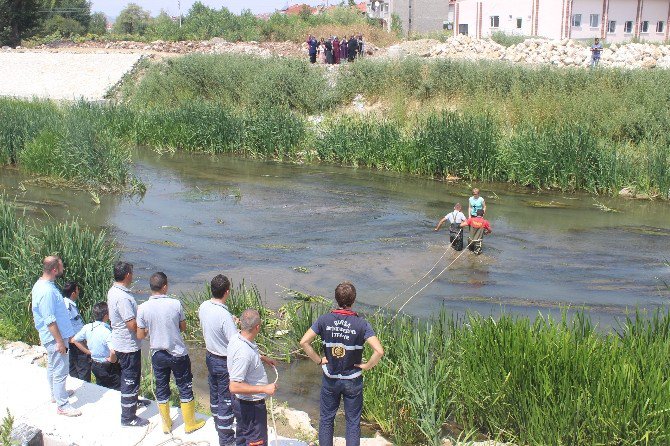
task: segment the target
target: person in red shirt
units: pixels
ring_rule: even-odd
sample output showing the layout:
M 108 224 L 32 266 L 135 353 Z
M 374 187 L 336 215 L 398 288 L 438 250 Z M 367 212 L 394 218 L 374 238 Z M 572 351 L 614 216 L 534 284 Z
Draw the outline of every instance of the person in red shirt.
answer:
M 483 209 L 478 209 L 476 217 L 470 217 L 459 226 L 463 227 L 470 226 L 470 236 L 468 239 L 468 248 L 476 254 L 480 254 L 482 249 L 482 240 L 484 236 L 490 234 L 492 231 L 489 222 L 482 217 L 484 213 Z

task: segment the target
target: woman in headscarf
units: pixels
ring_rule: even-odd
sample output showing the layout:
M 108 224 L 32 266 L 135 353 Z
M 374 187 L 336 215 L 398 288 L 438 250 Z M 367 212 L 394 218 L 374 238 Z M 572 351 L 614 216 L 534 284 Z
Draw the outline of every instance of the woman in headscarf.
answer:
M 337 36 L 335 36 L 333 40 L 333 63 L 335 64 L 339 64 L 340 62 L 340 43 Z

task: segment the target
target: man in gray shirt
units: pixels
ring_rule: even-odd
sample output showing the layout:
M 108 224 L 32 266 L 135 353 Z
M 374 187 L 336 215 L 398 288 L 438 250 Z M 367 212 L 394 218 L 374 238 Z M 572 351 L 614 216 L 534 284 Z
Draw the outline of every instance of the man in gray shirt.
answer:
M 151 298 L 139 306 L 137 317 L 137 334 L 138 340 L 150 336 L 151 361 L 155 380 L 156 392 L 164 433 L 170 433 L 172 426 L 169 401 L 170 395 L 170 373 L 174 375 L 179 392 L 183 419 L 186 433 L 192 432 L 204 426 L 205 421 L 195 419 L 195 402 L 192 387 L 192 375 L 190 358 L 181 333 L 186 330 L 186 318 L 180 301 L 167 296 L 168 284 L 167 276 L 162 272 L 155 272 L 150 278 Z
M 238 334 L 234 320 L 226 305 L 226 301 L 230 295 L 230 280 L 220 273 L 211 280 L 211 290 L 212 298 L 204 302 L 200 305 L 198 313 L 207 351 L 206 356 L 206 363 L 208 370 L 208 379 L 210 391 L 210 407 L 214 418 L 220 446 L 230 446 L 235 444 L 235 435 L 233 427 L 234 417 L 229 386 L 229 375 L 227 365 L 227 356 L 229 341 Z
M 268 443 L 267 424 L 267 412 L 265 402 L 266 396 L 274 394 L 277 388 L 276 384 L 269 384 L 258 347 L 254 341 L 261 329 L 261 320 L 258 311 L 251 309 L 246 309 L 240 317 L 241 332 L 232 338 L 228 346 L 228 353 L 227 364 L 230 375 L 230 391 L 234 393 L 236 397 L 233 401 L 233 408 L 237 422 L 237 445 L 263 445 Z
M 121 426 L 147 426 L 148 420 L 136 416 L 141 375 L 141 357 L 140 344 L 136 336 L 137 328 L 136 318 L 137 306 L 135 299 L 129 289 L 133 280 L 133 264 L 120 261 L 114 265 L 114 283 L 107 294 L 109 314 L 112 331 L 110 346 L 116 353 L 121 369 Z

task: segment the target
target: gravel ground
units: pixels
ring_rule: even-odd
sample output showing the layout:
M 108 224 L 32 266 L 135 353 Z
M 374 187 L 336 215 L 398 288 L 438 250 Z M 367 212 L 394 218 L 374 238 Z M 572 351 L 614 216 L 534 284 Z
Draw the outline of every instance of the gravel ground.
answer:
M 109 89 L 121 80 L 124 74 L 130 71 L 141 58 L 143 54 L 107 53 L 94 53 L 82 54 L 59 52 L 58 53 L 33 51 L 28 52 L 9 51 L 0 53 L 0 96 L 8 96 L 26 98 L 46 98 L 60 100 L 102 100 Z

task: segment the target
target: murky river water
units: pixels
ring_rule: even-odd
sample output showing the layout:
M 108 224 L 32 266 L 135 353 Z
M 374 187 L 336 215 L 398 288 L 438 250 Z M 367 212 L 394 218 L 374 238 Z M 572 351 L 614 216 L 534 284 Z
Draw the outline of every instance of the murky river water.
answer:
M 142 295 L 147 289 L 147 277 L 159 269 L 170 277 L 172 293 L 199 287 L 220 271 L 239 283 L 242 279 L 258 285 L 271 307 L 283 303 L 283 287 L 330 297 L 337 283 L 348 279 L 357 286 L 360 305 L 380 306 L 425 274 L 446 250 L 448 232 L 434 233 L 435 223 L 459 201 L 465 204 L 470 191 L 467 184 L 451 185 L 415 177 L 328 166 L 298 166 L 270 162 L 183 154 L 159 157 L 141 150 L 136 157 L 136 172 L 149 187 L 144 199 L 105 196 L 97 207 L 88 193 L 48 189 L 28 185 L 23 193 L 17 186 L 25 177 L 12 170 L 2 169 L 0 185 L 10 197 L 16 194 L 32 215 L 43 215 L 41 209 L 56 217 L 79 216 L 90 226 L 107 228 L 122 246 L 124 258 L 135 264 L 138 282 L 135 288 Z M 478 258 L 467 253 L 404 308 L 407 313 L 426 317 L 443 307 L 454 312 L 476 311 L 487 315 L 504 310 L 533 316 L 539 311 L 559 315 L 561 306 L 588 306 L 595 320 L 606 326 L 630 307 L 652 308 L 665 303 L 669 296 L 660 279 L 670 280 L 670 270 L 663 262 L 670 259 L 670 204 L 554 193 L 538 194 L 528 190 L 480 184 L 494 233 L 485 240 L 485 252 Z M 294 364 L 283 369 L 281 398 L 313 415 L 317 412 L 319 372 L 308 364 Z M 534 201 L 562 203 L 566 208 L 537 208 L 530 205 Z M 450 251 L 435 272 L 447 265 L 457 254 Z M 206 391 L 205 372 L 200 369 L 198 387 Z M 398 308 L 411 293 L 398 297 L 391 307 Z M 603 205 L 620 212 L 604 212 L 598 205 Z

